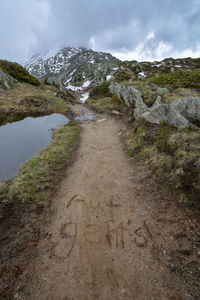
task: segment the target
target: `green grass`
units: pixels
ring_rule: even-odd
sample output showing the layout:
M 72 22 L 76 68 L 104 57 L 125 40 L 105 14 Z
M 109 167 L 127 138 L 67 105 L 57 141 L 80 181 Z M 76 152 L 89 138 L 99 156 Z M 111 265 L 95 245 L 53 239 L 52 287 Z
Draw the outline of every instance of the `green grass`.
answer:
M 91 98 L 97 98 L 110 97 L 111 95 L 110 90 L 109 92 L 109 88 L 110 82 L 103 82 L 102 84 L 95 87 L 91 90 L 90 95 Z
M 158 125 L 149 123 L 144 120 L 139 120 L 134 122 L 132 129 L 128 131 L 125 137 L 126 144 L 128 145 L 129 150 L 128 155 L 143 160 L 148 167 L 164 182 L 170 184 L 178 190 L 184 192 L 188 198 L 188 203 L 194 203 L 200 205 L 199 201 L 200 195 L 200 137 L 200 133 L 198 129 L 188 128 L 190 129 L 178 129 L 167 124 Z
M 86 102 L 90 107 L 90 108 L 99 113 L 111 112 L 113 110 L 121 111 L 123 109 L 123 105 L 119 98 L 115 95 L 111 96 L 113 97 L 105 97 L 96 99 L 92 98 L 89 98 Z
M 70 122 L 66 125 L 61 127 L 54 132 L 52 139 L 51 144 L 44 148 L 35 156 L 23 164 L 19 171 L 17 176 L 14 182 L 8 181 L 5 182 L 0 185 L 0 204 L 3 206 L 7 205 L 12 199 L 17 199 L 23 202 L 34 201 L 39 205 L 43 205 L 46 200 L 46 189 L 53 184 L 55 177 L 59 171 L 63 168 L 70 159 L 73 151 L 77 142 L 77 139 L 81 129 L 75 122 Z
M 55 92 L 58 90 L 55 87 L 49 86 L 43 84 L 37 87 L 26 83 L 16 83 L 8 92 L 0 88 L 0 100 L 1 112 L 7 112 L 11 111 L 18 114 L 23 113 L 29 114 L 40 113 L 44 114 L 44 113 L 48 114 L 53 113 L 61 113 L 67 115 L 69 114 L 71 110 L 67 104 L 64 99 L 55 96 Z
M 126 81 L 132 78 L 130 72 L 128 72 L 124 70 L 118 70 L 115 75 L 115 81 L 120 82 Z
M 29 72 L 24 68 L 20 65 L 16 63 L 7 61 L 5 60 L 0 60 L 0 66 L 5 72 L 9 73 L 9 74 L 20 82 L 24 82 L 32 84 L 36 86 L 40 85 L 40 83 L 38 79 L 29 74 Z
M 163 87 L 167 87 L 171 90 L 173 90 L 176 88 L 181 88 L 181 87 L 185 88 L 189 88 L 200 89 L 200 70 L 190 70 L 192 71 L 187 70 L 184 70 L 180 71 L 175 71 L 174 73 L 166 74 L 161 74 L 157 77 L 153 77 L 149 80 L 159 86 Z

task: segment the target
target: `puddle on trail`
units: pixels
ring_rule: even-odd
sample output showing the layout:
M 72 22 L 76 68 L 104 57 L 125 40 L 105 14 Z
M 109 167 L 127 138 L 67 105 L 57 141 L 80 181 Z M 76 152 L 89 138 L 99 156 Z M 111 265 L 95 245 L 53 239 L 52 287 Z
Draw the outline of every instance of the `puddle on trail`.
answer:
M 98 120 L 98 117 L 91 111 L 85 107 L 83 107 L 83 111 L 82 114 L 78 115 L 74 118 L 75 120 L 80 122 L 87 121 L 94 121 Z
M 0 127 L 0 182 L 9 178 L 12 178 L 16 175 L 20 165 L 33 156 L 42 148 L 50 143 L 52 135 L 54 129 L 69 122 L 69 119 L 63 115 L 59 114 L 52 114 L 47 116 L 37 117 L 27 117 L 24 119 L 16 122 L 8 123 Z

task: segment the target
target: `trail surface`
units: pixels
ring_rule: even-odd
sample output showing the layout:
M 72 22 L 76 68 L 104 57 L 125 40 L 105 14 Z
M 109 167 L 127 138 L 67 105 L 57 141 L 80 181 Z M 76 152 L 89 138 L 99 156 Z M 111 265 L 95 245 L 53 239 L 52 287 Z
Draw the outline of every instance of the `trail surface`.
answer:
M 118 120 L 105 116 L 105 120 L 81 123 L 83 128 L 80 145 L 76 160 L 68 170 L 55 197 L 53 205 L 54 213 L 39 244 L 39 256 L 33 261 L 23 276 L 26 283 L 15 299 L 54 300 L 87 300 L 100 299 L 105 300 L 132 299 L 192 299 L 184 288 L 184 282 L 178 273 L 170 271 L 169 266 L 171 262 L 168 254 L 184 243 L 184 237 L 174 238 L 178 225 L 180 230 L 181 217 L 165 192 L 159 190 L 150 173 L 141 163 L 132 163 L 125 154 L 121 140 L 121 133 L 124 129 L 124 125 Z M 79 113 L 83 108 L 77 105 L 74 110 Z

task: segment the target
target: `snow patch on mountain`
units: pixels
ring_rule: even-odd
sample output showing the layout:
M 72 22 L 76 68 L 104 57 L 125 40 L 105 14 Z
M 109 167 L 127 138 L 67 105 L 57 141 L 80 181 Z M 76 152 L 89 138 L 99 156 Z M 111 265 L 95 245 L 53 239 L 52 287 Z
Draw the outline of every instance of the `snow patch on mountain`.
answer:
M 38 54 L 34 56 L 25 64 L 25 68 L 34 76 L 38 78 L 43 82 L 49 75 L 57 75 L 62 81 L 67 88 L 76 87 L 81 87 L 86 88 L 90 85 L 94 85 L 99 84 L 106 80 L 106 76 L 111 76 L 119 67 L 121 61 L 114 57 L 108 53 L 98 52 L 91 50 L 83 48 L 78 48 L 66 47 L 61 50 L 56 54 L 48 58 L 44 58 Z

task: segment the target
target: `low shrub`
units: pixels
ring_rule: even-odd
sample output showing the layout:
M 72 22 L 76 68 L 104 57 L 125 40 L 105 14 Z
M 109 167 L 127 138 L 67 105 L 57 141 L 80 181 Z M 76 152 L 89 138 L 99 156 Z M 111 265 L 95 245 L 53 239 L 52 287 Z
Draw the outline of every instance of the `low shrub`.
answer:
M 40 85 L 40 83 L 38 79 L 29 74 L 29 72 L 24 68 L 20 65 L 16 63 L 7 61 L 5 60 L 0 60 L 0 66 L 3 70 L 16 79 L 20 82 L 24 82 L 29 83 L 36 86 Z
M 166 74 L 161 74 L 157 77 L 153 77 L 149 80 L 153 83 L 154 83 L 159 86 L 165 86 L 169 88 L 170 90 L 174 90 L 174 89 L 183 87 L 184 88 L 194 88 L 200 90 L 200 70 L 182 70 L 180 71 L 175 71 L 174 73 Z
M 111 95 L 110 90 L 109 92 L 109 88 L 110 82 L 103 82 L 102 84 L 97 86 L 92 89 L 89 96 L 93 98 L 106 97 L 110 97 Z

